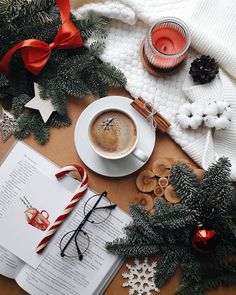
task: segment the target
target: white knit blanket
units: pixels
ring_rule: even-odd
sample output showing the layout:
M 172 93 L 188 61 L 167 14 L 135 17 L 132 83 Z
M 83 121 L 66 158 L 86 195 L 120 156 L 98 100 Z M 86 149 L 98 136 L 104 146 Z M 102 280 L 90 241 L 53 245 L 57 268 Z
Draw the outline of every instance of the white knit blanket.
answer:
M 83 7 L 80 1 L 74 0 L 72 4 L 75 8 L 74 12 L 77 16 L 84 15 L 91 9 L 102 15 L 113 19 L 109 27 L 108 36 L 106 40 L 106 48 L 102 58 L 120 68 L 127 77 L 127 89 L 133 97 L 142 97 L 153 102 L 155 106 L 172 124 L 168 131 L 169 135 L 201 166 L 205 168 L 219 157 L 223 155 L 230 157 L 232 165 L 232 179 L 236 180 L 236 155 L 234 151 L 236 144 L 236 82 L 233 78 L 236 78 L 236 31 L 234 27 L 236 16 L 236 0 L 230 0 L 224 1 L 206 0 L 155 0 L 83 1 Z M 139 50 L 140 44 L 147 32 L 150 25 L 159 18 L 166 16 L 175 16 L 185 21 L 191 30 L 192 40 L 191 46 L 198 51 L 192 49 L 184 67 L 177 74 L 164 78 L 155 78 L 145 71 L 139 57 Z M 205 101 L 212 99 L 225 99 L 234 110 L 233 120 L 229 129 L 215 132 L 214 137 L 205 127 L 196 130 L 182 129 L 175 118 L 180 106 L 187 101 Z M 200 86 L 190 85 L 188 72 L 192 59 L 201 54 L 213 56 L 224 70 L 220 70 L 219 77 L 211 83 Z M 76 8 L 79 3 L 80 7 Z

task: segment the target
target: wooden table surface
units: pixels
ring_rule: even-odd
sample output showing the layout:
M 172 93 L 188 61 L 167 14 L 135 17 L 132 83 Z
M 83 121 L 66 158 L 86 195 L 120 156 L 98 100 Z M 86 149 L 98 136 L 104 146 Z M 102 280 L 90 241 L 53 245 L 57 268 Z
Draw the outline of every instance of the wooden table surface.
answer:
M 51 129 L 49 142 L 43 146 L 37 144 L 32 137 L 27 138 L 25 142 L 54 162 L 62 167 L 70 163 L 79 163 L 83 165 L 76 151 L 73 137 L 75 124 L 80 114 L 86 106 L 92 102 L 94 98 L 88 97 L 81 99 L 68 99 L 68 111 L 69 115 L 72 120 L 72 124 L 69 128 Z M 111 178 L 100 176 L 87 168 L 89 176 L 89 184 L 94 190 L 99 191 L 107 190 L 110 198 L 114 202 L 120 207 L 127 211 L 129 203 L 132 201 L 137 192 L 135 184 L 135 179 L 138 172 L 132 174 L 132 175 L 120 178 Z M 166 135 L 162 135 L 158 134 L 154 152 L 146 165 L 142 169 L 150 167 L 154 160 L 161 157 L 171 157 L 179 159 L 187 159 L 192 163 L 191 159 L 185 154 L 177 144 Z M 123 279 L 121 275 L 122 272 L 127 271 L 124 264 L 106 291 L 104 295 L 127 295 L 129 288 L 122 288 Z M 27 293 L 20 288 L 13 280 L 0 276 L 0 295 L 22 295 Z M 179 278 L 178 270 L 177 272 L 169 282 L 161 290 L 161 294 L 166 295 L 173 295 L 178 284 Z M 206 293 L 209 295 L 236 295 L 236 287 L 232 288 L 220 289 Z M 0 160 L 3 157 L 13 143 L 14 141 L 13 135 L 7 142 L 3 144 L 0 139 Z M 129 96 L 129 94 L 123 90 L 113 89 L 109 91 L 109 95 L 118 95 Z

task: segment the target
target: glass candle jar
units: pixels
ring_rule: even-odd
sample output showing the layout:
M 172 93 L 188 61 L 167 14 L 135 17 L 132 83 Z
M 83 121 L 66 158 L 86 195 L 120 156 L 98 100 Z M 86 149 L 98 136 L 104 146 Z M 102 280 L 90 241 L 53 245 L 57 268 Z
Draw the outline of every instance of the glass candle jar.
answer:
M 190 45 L 191 40 L 190 36 L 190 32 L 188 28 L 185 23 L 180 20 L 176 18 L 169 17 L 167 18 L 163 18 L 159 20 L 153 25 L 149 31 L 148 35 L 144 41 L 144 53 L 149 63 L 156 68 L 167 72 L 172 70 L 180 65 L 182 61 L 186 58 L 188 49 Z

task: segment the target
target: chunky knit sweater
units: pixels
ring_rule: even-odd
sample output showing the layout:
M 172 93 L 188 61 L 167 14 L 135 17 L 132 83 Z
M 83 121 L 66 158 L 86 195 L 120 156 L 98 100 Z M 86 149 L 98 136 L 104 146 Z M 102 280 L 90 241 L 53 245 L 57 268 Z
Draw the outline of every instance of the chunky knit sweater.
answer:
M 231 179 L 236 180 L 236 155 L 234 151 L 236 147 L 236 34 L 235 26 L 236 12 L 236 0 L 219 1 L 211 0 L 125 0 L 113 1 L 109 0 L 101 1 L 84 1 L 72 0 L 74 12 L 78 16 L 85 14 L 92 9 L 98 13 L 113 19 L 109 28 L 105 51 L 102 57 L 105 61 L 109 61 L 120 68 L 125 74 L 127 78 L 127 90 L 135 97 L 141 96 L 152 102 L 159 111 L 171 121 L 172 125 L 168 132 L 173 139 L 201 166 L 205 168 L 219 157 L 224 155 L 230 158 L 232 165 Z M 139 57 L 139 47 L 151 24 L 159 18 L 166 16 L 175 16 L 186 22 L 190 29 L 192 38 L 190 54 L 184 67 L 177 74 L 164 78 L 155 78 L 145 71 Z M 179 108 L 183 103 L 191 101 L 199 101 L 204 104 L 212 99 L 217 100 L 224 100 L 228 102 L 233 110 L 233 118 L 229 129 L 217 131 L 213 134 L 211 130 L 203 127 L 196 130 L 182 129 L 179 125 L 176 117 Z M 200 85 L 194 85 L 189 77 L 188 71 L 191 61 L 202 53 L 215 58 L 221 68 L 217 79 L 208 84 Z

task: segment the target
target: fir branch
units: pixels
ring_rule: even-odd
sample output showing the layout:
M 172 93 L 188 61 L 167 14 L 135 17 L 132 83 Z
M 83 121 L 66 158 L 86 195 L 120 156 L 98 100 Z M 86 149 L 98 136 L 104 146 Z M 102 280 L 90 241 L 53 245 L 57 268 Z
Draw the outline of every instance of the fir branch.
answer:
M 229 160 L 226 157 L 221 158 L 206 171 L 205 175 L 200 187 L 200 192 L 204 197 L 206 202 L 208 202 L 209 206 L 214 208 L 212 215 L 224 216 L 226 212 L 230 209 L 233 204 L 233 199 L 234 195 L 233 188 L 230 183 L 229 179 L 230 173 L 230 169 L 231 165 Z M 214 216 L 208 216 L 212 219 Z
M 228 287 L 234 285 L 235 285 L 236 279 L 236 263 L 232 263 L 232 264 L 220 269 L 217 269 L 210 272 L 208 272 L 202 275 L 202 277 L 201 281 L 194 284 L 189 285 L 187 288 L 181 289 L 176 292 L 175 295 L 187 295 L 191 294 L 198 295 L 202 295 L 207 291 L 216 289 L 220 287 Z
M 185 292 L 185 290 L 188 290 L 193 284 L 198 285 L 198 284 L 201 280 L 202 267 L 200 262 L 195 260 L 191 255 L 191 259 L 190 260 L 186 260 L 185 258 L 185 262 L 181 263 L 181 282 L 176 292 L 176 294 L 182 293 L 180 292 Z M 195 288 L 195 292 L 196 290 L 198 288 Z
M 22 112 L 24 105 L 32 99 L 28 96 L 29 95 L 23 94 L 21 95 L 13 98 L 12 107 L 13 113 L 15 118 L 18 118 Z
M 216 247 L 208 256 L 210 261 L 217 261 L 217 263 L 226 257 L 230 257 L 236 255 L 236 240 L 233 234 L 229 235 L 230 234 L 226 234 L 220 233 L 221 240 L 220 238 L 220 240 L 216 246 Z
M 52 0 L 31 0 L 30 3 L 26 0 L 0 0 L 0 25 L 2 24 L 6 25 L 5 30 L 8 30 L 9 35 L 13 36 L 18 33 L 19 33 L 23 26 L 29 26 L 34 23 L 43 24 L 50 22 L 52 22 L 55 16 L 52 17 L 52 13 L 51 9 L 56 3 Z M 58 16 L 59 18 L 59 14 L 57 11 Z
M 134 245 L 138 244 L 137 243 L 145 245 L 150 242 L 149 235 L 147 235 L 143 232 L 142 228 L 141 228 L 133 223 L 132 223 L 124 228 L 126 235 L 128 238 L 129 242 L 133 244 Z M 161 236 L 160 237 L 161 239 Z
M 101 38 L 105 38 L 107 34 L 106 29 L 108 22 L 109 22 L 107 18 L 100 16 L 96 15 L 93 11 L 89 11 L 86 19 L 78 20 L 74 21 L 75 25 L 79 28 L 82 37 L 85 41 L 93 35 L 100 36 Z
M 181 277 L 180 286 L 176 292 L 179 295 L 202 295 L 206 291 L 217 288 L 221 286 L 227 286 L 235 284 L 236 276 L 236 262 L 230 257 L 235 257 L 236 253 L 236 234 L 232 232 L 232 228 L 235 224 L 233 217 L 235 213 L 235 196 L 228 179 L 229 173 L 229 163 L 224 159 L 220 159 L 205 173 L 205 177 L 201 185 L 197 180 L 196 176 L 187 166 L 180 164 L 175 165 L 172 169 L 171 180 L 178 192 L 179 196 L 184 196 L 181 203 L 177 205 L 168 205 L 165 200 L 156 201 L 154 214 L 152 216 L 148 211 L 137 205 L 131 205 L 130 211 L 133 221 L 126 229 L 126 238 L 122 239 L 118 239 L 107 245 L 107 249 L 116 254 L 128 257 L 136 257 L 144 255 L 158 254 L 163 257 L 161 261 L 156 267 L 155 284 L 160 288 L 172 275 L 179 264 L 181 271 Z M 217 232 L 214 240 L 210 241 L 203 253 L 199 252 L 192 244 L 193 238 L 198 228 L 197 223 L 200 228 L 213 229 Z
M 48 125 L 44 123 L 42 119 L 40 114 L 36 111 L 31 110 L 22 114 L 17 121 L 18 125 L 18 126 L 14 133 L 17 139 L 21 140 L 28 136 L 32 133 L 36 141 L 40 144 L 44 144 L 48 141 L 49 135 L 49 130 Z
M 44 125 L 42 124 L 39 126 L 36 127 L 38 128 L 32 129 L 32 133 L 34 137 L 34 138 L 38 144 L 43 145 L 47 143 L 49 139 L 49 130 L 48 126 L 44 124 Z
M 112 87 L 125 87 L 127 81 L 125 77 L 121 71 L 119 69 L 108 63 L 103 62 L 99 67 L 99 76 L 103 82 L 103 83 Z
M 14 132 L 15 137 L 19 140 L 21 140 L 30 135 L 30 123 L 34 114 L 32 113 L 34 112 L 27 112 L 22 114 L 17 121 L 18 125 L 16 130 Z
M 48 87 L 47 91 L 48 95 L 51 99 L 51 101 L 56 110 L 59 114 L 64 115 L 66 114 L 66 96 L 65 92 L 55 87 L 54 86 L 53 80 L 52 82 L 51 80 L 49 84 L 48 82 Z
M 71 121 L 69 117 L 66 115 L 62 115 L 56 112 L 53 112 L 49 119 L 47 123 L 49 126 L 59 128 L 63 127 L 67 127 L 71 125 Z
M 9 85 L 9 82 L 5 75 L 4 76 L 1 72 L 0 75 L 0 89 L 3 87 L 5 87 Z
M 112 243 L 107 243 L 106 245 L 106 249 L 112 253 L 116 255 L 121 255 L 125 257 L 134 257 L 149 256 L 154 254 L 158 254 L 160 252 L 160 248 L 155 244 L 153 245 L 149 244 L 144 247 L 143 245 L 137 245 L 129 244 L 129 242 L 117 239 Z
M 153 222 L 152 218 L 147 210 L 142 207 L 139 205 L 131 205 L 129 209 L 129 212 L 132 218 L 135 225 L 141 227 L 144 235 L 149 237 L 150 241 L 156 241 L 158 240 L 158 236 L 156 232 L 154 231 L 152 226 Z
M 13 97 L 11 94 L 3 94 L 3 92 L 1 96 L 0 94 L 0 102 L 3 108 L 9 111 L 9 109 L 10 111 L 12 107 Z
M 154 215 L 153 222 L 154 220 L 153 226 L 172 230 L 173 229 L 179 229 L 187 226 L 193 224 L 194 220 L 194 219 L 191 214 L 191 211 L 187 208 L 182 205 L 178 204 L 170 206 L 168 206 L 165 200 L 159 199 L 161 200 L 157 200 L 155 205 L 155 209 L 158 214 Z M 175 220 L 172 223 L 171 220 Z
M 209 168 L 205 173 L 204 178 L 201 184 L 200 190 L 205 192 L 203 193 L 208 197 L 212 194 L 214 195 L 221 187 L 221 186 L 225 184 L 225 182 L 229 184 L 230 169 L 231 165 L 229 159 L 224 157 L 221 157 L 216 163 L 212 164 Z
M 196 175 L 193 172 L 187 165 L 183 164 L 176 164 L 172 166 L 170 173 L 170 181 L 173 186 L 175 191 L 177 195 L 181 196 L 181 199 L 183 204 L 187 204 L 197 198 L 199 185 Z
M 18 70 L 13 69 L 13 67 L 10 68 L 9 81 L 9 90 L 12 94 L 14 96 L 18 96 L 22 94 L 26 94 L 31 97 L 35 96 L 34 95 L 34 89 L 33 85 L 34 79 L 31 74 L 27 71 L 25 69 L 23 65 L 21 60 L 17 60 L 16 62 L 11 63 L 11 67 L 12 65 L 18 69 Z
M 76 97 L 83 97 L 87 95 L 91 94 L 90 90 L 84 81 L 78 78 L 70 78 L 68 77 L 66 85 L 65 83 L 62 83 L 61 86 L 61 90 L 69 95 Z
M 105 47 L 105 43 L 100 41 L 94 41 L 89 47 L 89 53 L 90 55 L 95 57 L 100 56 L 103 52 Z
M 157 287 L 160 288 L 170 279 L 177 269 L 179 262 L 179 260 L 177 256 L 173 252 L 167 251 L 161 259 L 160 261 L 155 268 L 154 278 L 154 282 Z
M 40 144 L 44 144 L 48 141 L 49 137 L 49 129 L 47 124 L 45 124 L 40 114 L 35 112 L 32 117 L 31 119 L 30 130 L 31 131 L 33 135 L 35 140 Z
M 85 82 L 88 88 L 92 93 L 94 95 L 97 97 L 102 97 L 106 96 L 106 86 L 94 70 L 93 72 L 90 70 L 85 70 L 81 75 L 81 79 Z
M 37 77 L 36 77 L 26 70 L 22 60 L 20 51 L 16 52 L 10 62 L 9 81 L 2 75 L 0 75 L 0 102 L 6 109 L 10 109 L 14 103 L 13 109 L 17 117 L 22 113 L 25 100 L 20 96 L 23 95 L 30 97 L 34 97 L 34 90 L 33 83 L 37 81 L 41 85 L 40 94 L 43 99 L 50 99 L 58 112 L 63 116 L 66 114 L 66 95 L 71 95 L 77 97 L 81 97 L 92 94 L 98 97 L 105 96 L 107 87 L 112 86 L 123 86 L 125 79 L 123 74 L 114 67 L 107 65 L 101 67 L 103 63 L 99 56 L 102 53 L 104 46 L 103 42 L 97 41 L 92 43 L 89 47 L 83 46 L 79 48 L 66 50 L 54 49 L 46 65 Z M 61 17 L 57 6 L 54 0 L 0 0 L 0 42 L 0 58 L 13 46 L 19 42 L 28 39 L 38 39 L 50 44 L 55 37 L 61 24 Z M 78 20 L 71 14 L 71 19 L 80 30 L 82 36 L 85 42 L 90 36 L 101 37 L 105 37 L 108 20 L 93 13 L 89 12 L 87 19 Z M 62 118 L 61 124 L 57 119 L 56 125 L 67 125 L 70 123 Z M 47 129 L 49 124 L 43 130 L 44 134 L 42 142 L 46 140 Z M 30 130 L 36 134 L 37 132 L 31 128 Z M 23 116 L 19 122 L 24 121 Z M 22 122 L 22 128 L 26 128 Z M 28 115 L 25 118 L 31 119 Z M 13 97 L 17 97 L 13 102 Z M 19 134 L 19 137 L 25 137 Z

